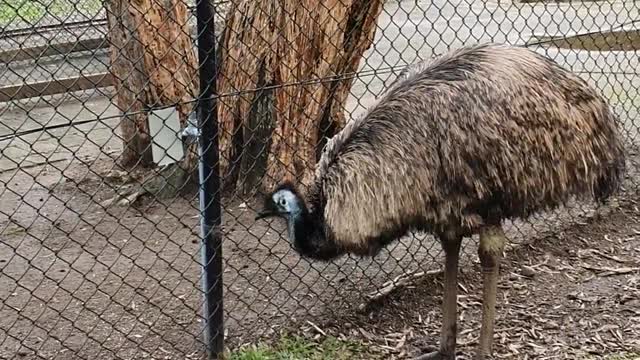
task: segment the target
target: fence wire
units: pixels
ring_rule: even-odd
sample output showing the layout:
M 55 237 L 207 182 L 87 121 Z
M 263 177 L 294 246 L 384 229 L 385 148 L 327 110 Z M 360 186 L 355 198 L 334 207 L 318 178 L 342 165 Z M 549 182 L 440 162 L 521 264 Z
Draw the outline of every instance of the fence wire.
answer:
M 0 99 L 0 358 L 69 359 L 200 358 L 204 356 L 201 240 L 197 183 L 197 146 L 185 142 L 180 132 L 188 126 L 199 90 L 195 4 L 178 1 L 130 1 L 8 0 L 0 4 L 2 64 Z M 363 29 L 378 1 L 353 0 L 340 2 L 237 0 L 214 3 L 218 43 L 234 45 L 221 51 L 217 99 L 220 109 L 223 173 L 223 209 L 224 305 L 226 346 L 232 348 L 276 335 L 279 331 L 321 321 L 339 321 L 343 315 L 358 310 L 370 294 L 400 275 L 441 268 L 442 256 L 438 243 L 428 234 L 415 234 L 399 240 L 374 259 L 345 258 L 327 264 L 301 259 L 289 246 L 283 223 L 254 221 L 259 186 L 280 181 L 276 167 L 288 168 L 282 153 L 301 160 L 297 176 L 313 167 L 309 154 L 322 145 L 318 122 L 310 126 L 304 107 L 317 109 L 313 116 L 322 113 L 331 97 L 330 115 L 351 119 L 366 109 L 405 66 L 475 42 L 501 42 L 530 47 L 595 83 L 619 114 L 629 153 L 626 190 L 636 190 L 639 91 L 639 1 L 502 2 L 471 0 L 388 0 L 374 19 L 371 45 L 363 47 L 361 59 L 353 48 L 368 41 Z M 551 234 L 595 211 L 591 206 L 580 204 L 507 226 L 511 242 L 525 241 Z M 278 67 L 271 63 L 268 75 L 260 74 L 258 54 L 284 61 Z M 275 104 L 269 92 L 285 97 L 303 96 L 306 104 Z M 475 261 L 475 242 L 465 243 L 463 265 Z M 291 54 L 301 43 L 316 41 L 316 53 Z M 279 122 L 281 140 L 272 135 L 273 117 Z M 356 54 L 353 69 L 339 53 Z M 296 72 L 305 67 L 310 75 L 297 80 Z M 326 97 L 313 95 L 331 88 Z M 252 104 L 254 97 L 268 100 Z

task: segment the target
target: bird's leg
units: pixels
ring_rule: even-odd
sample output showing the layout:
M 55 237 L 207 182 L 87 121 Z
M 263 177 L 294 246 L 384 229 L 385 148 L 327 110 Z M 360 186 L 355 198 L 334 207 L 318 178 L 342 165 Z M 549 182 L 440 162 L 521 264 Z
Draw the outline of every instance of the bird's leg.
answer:
M 458 285 L 457 280 L 459 253 L 461 242 L 461 237 L 456 238 L 450 238 L 445 240 L 444 244 L 445 258 L 446 256 L 445 265 L 444 294 L 443 299 L 443 322 L 441 330 L 440 348 L 440 352 L 444 354 L 447 358 L 455 358 L 455 352 L 457 332 L 457 289 Z
M 459 253 L 462 238 L 457 236 L 450 236 L 446 237 L 440 237 L 445 254 L 444 293 L 442 306 L 443 314 L 443 320 L 441 330 L 440 343 L 440 347 L 439 351 L 419 356 L 416 360 L 433 360 L 442 359 L 451 360 L 455 359 L 455 353 L 457 330 L 457 280 Z
M 476 360 L 481 360 L 492 355 L 493 332 L 494 328 L 497 285 L 501 257 L 507 240 L 502 228 L 499 226 L 488 226 L 480 234 L 480 241 L 478 253 L 480 259 L 483 276 L 483 288 L 482 323 L 480 333 L 479 344 L 476 355 Z

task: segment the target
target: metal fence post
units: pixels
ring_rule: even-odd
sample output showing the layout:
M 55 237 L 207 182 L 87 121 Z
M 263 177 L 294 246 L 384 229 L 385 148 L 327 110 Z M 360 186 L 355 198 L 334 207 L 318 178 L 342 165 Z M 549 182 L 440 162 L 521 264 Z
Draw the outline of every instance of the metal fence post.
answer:
M 218 134 L 216 87 L 217 66 L 215 52 L 216 45 L 214 15 L 210 1 L 206 0 L 200 0 L 197 4 L 196 13 L 197 23 L 200 88 L 200 95 L 197 103 L 198 123 L 200 130 L 200 212 L 202 231 L 202 245 L 203 273 L 202 282 L 204 297 L 204 309 L 205 342 L 209 359 L 217 359 L 222 355 L 224 338 L 223 308 L 222 250 L 220 188 Z

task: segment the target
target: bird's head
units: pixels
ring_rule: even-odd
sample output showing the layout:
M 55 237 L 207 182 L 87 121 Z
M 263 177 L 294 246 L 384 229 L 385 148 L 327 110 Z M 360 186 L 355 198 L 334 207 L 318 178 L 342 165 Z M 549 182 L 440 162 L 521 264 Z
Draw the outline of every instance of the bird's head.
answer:
M 322 218 L 315 217 L 310 214 L 302 197 L 294 185 L 288 182 L 284 182 L 278 186 L 265 197 L 263 209 L 257 213 L 256 220 L 271 217 L 277 217 L 284 218 L 289 225 L 288 230 L 289 238 L 295 251 L 306 257 L 326 261 L 333 259 L 341 255 L 345 252 L 342 248 L 339 248 L 333 240 L 327 238 L 321 225 Z
M 287 220 L 302 214 L 305 208 L 301 196 L 293 184 L 289 182 L 284 182 L 278 186 L 270 193 L 265 198 L 263 208 L 258 214 L 255 219 L 257 220 L 269 217 L 281 217 L 287 219 Z

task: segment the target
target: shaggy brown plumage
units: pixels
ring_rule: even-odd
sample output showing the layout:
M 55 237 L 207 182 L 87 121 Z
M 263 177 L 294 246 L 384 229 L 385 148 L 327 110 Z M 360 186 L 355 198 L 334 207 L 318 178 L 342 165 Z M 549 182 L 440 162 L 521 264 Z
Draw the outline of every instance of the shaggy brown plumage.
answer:
M 441 348 L 438 352 L 425 355 L 419 359 L 453 359 L 455 354 L 457 267 L 461 238 L 476 233 L 480 234 L 479 255 L 484 274 L 483 317 L 478 349 L 479 360 L 491 353 L 498 269 L 505 239 L 500 223 L 505 219 L 525 218 L 537 211 L 552 209 L 564 204 L 573 197 L 603 202 L 619 187 L 624 169 L 625 155 L 615 116 L 603 98 L 582 79 L 543 56 L 524 48 L 495 44 L 481 44 L 460 49 L 435 59 L 408 67 L 368 112 L 347 124 L 344 129 L 328 142 L 317 166 L 314 182 L 307 195 L 309 208 L 292 184 L 282 184 L 265 198 L 265 210 L 257 217 L 280 216 L 288 219 L 289 235 L 295 248 L 304 256 L 327 260 L 348 252 L 363 255 L 374 255 L 387 244 L 414 229 L 433 233 L 441 240 L 446 256 Z
M 317 167 L 315 184 L 310 193 L 311 212 L 321 212 L 327 234 L 348 251 L 359 253 L 368 252 L 379 237 L 397 237 L 410 228 L 439 233 L 453 229 L 470 233 L 484 223 L 525 217 L 536 211 L 557 207 L 572 197 L 606 199 L 619 185 L 624 162 L 623 146 L 617 130 L 615 116 L 603 98 L 581 78 L 565 70 L 549 59 L 525 48 L 494 44 L 483 44 L 460 49 L 434 60 L 411 66 L 366 114 L 352 121 L 328 143 Z

